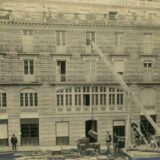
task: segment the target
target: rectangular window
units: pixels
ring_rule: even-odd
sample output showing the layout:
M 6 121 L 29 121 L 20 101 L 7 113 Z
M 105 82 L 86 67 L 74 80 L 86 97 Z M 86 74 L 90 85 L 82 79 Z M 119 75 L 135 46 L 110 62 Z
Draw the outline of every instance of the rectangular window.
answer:
M 25 106 L 28 106 L 28 93 L 25 93 Z
M 118 93 L 117 96 L 117 105 L 123 105 L 123 94 Z
M 33 52 L 34 41 L 33 40 L 33 30 L 23 30 L 22 41 L 23 47 L 23 51 L 26 52 Z
M 95 42 L 95 32 L 86 32 L 86 46 L 90 46 L 91 45 L 91 41 Z
M 100 94 L 100 105 L 106 105 L 106 94 Z
M 6 145 L 4 146 L 8 145 L 8 124 L 7 120 L 0 120 L 0 142 L 1 146 L 4 145 L 2 146 Z
M 34 102 L 35 106 L 38 106 L 38 97 L 37 93 L 34 93 Z
M 75 106 L 81 106 L 81 95 L 75 95 Z
M 27 107 L 28 106 L 32 106 L 30 107 L 34 106 L 38 106 L 38 98 L 37 93 L 20 93 L 20 106 L 23 106 L 21 107 L 26 106 Z
M 115 33 L 115 46 L 117 50 L 118 48 L 118 51 L 122 51 L 124 48 L 124 33 Z
M 109 20 L 116 20 L 117 12 L 115 11 L 110 11 L 109 14 Z
M 148 63 L 150 62 L 146 63 L 148 62 L 144 63 L 144 68 L 150 68 L 151 70 L 152 66 L 152 63 Z
M 34 118 L 33 121 L 34 123 L 33 124 L 29 124 L 29 122 L 24 124 L 21 124 L 21 139 L 22 137 L 21 141 L 21 144 L 24 145 L 38 145 L 39 143 L 39 124 L 38 124 L 34 122 L 35 120 Z
M 152 81 L 152 62 L 145 62 L 143 63 L 144 71 L 144 81 Z
M 92 95 L 92 105 L 98 105 L 98 100 L 99 102 L 98 98 L 98 94 L 94 94 L 96 95 Z
M 7 107 L 7 97 L 6 93 L 0 93 L 0 107 Z
M 64 31 L 56 31 L 56 41 L 57 45 L 66 45 L 66 32 Z
M 26 59 L 28 60 L 24 60 L 24 74 L 27 75 L 33 75 L 34 73 L 34 60 L 30 60 Z
M 20 106 L 24 106 L 24 96 L 23 98 L 24 94 L 22 93 L 20 93 Z
M 84 94 L 83 97 L 83 105 L 86 106 L 90 106 L 90 95 L 88 94 Z
M 33 93 L 30 93 L 30 106 L 33 106 Z
M 26 36 L 33 36 L 33 30 L 23 30 L 23 35 Z
M 72 95 L 66 95 L 66 106 L 72 106 Z
M 87 86 L 88 87 L 84 86 L 86 87 L 83 87 L 83 92 L 89 92 L 90 91 L 90 87 Z
M 59 81 L 64 82 L 66 81 L 66 61 L 57 61 L 57 77 Z
M 119 60 L 116 61 L 115 60 L 113 64 L 115 72 L 120 73 L 118 74 L 123 75 L 124 71 L 124 61 L 122 59 L 121 61 Z
M 115 94 L 109 94 L 109 105 L 115 105 Z
M 150 33 L 145 33 L 144 36 L 144 54 L 152 54 L 153 46 L 153 35 Z
M 63 106 L 64 102 L 64 100 L 63 95 L 57 95 L 57 106 Z
M 68 145 L 69 143 L 69 122 L 56 122 L 56 144 L 59 145 Z
M 2 106 L 5 107 L 8 105 L 6 103 L 7 101 L 6 93 L 2 93 Z

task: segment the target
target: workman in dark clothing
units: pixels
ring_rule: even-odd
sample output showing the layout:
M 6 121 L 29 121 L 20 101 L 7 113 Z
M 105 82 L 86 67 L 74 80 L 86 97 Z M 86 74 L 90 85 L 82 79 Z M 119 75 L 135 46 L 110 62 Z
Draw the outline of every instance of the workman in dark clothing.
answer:
M 16 136 L 15 135 L 14 133 L 13 136 L 11 138 L 12 150 L 15 151 L 16 151 L 16 145 L 18 141 Z
M 94 131 L 94 128 L 91 128 L 88 132 L 90 142 L 96 143 L 97 142 L 97 138 L 98 136 L 97 132 Z

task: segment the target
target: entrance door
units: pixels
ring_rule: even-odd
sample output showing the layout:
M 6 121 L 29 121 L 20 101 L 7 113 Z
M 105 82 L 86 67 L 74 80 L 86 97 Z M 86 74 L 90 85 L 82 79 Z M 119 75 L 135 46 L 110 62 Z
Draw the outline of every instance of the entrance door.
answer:
M 125 121 L 114 121 L 113 124 L 113 143 L 118 145 L 119 148 L 123 148 L 125 145 L 125 139 L 124 141 L 125 135 Z
M 90 135 L 89 137 L 88 131 L 89 133 L 89 130 L 93 128 L 94 131 L 97 132 L 97 121 L 95 120 L 87 120 L 85 123 L 85 131 L 86 137 L 88 137 L 90 142 L 97 142 L 97 139 L 93 139 Z

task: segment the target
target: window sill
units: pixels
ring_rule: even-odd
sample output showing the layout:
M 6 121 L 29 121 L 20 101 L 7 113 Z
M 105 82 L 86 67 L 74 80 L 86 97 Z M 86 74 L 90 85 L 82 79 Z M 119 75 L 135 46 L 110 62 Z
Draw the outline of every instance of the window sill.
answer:
M 38 112 L 38 108 L 39 107 L 35 106 L 30 107 L 32 106 L 24 107 L 26 106 L 22 107 L 21 106 L 21 110 L 20 108 L 21 112 Z
M 129 57 L 131 55 L 127 54 L 111 54 L 108 56 L 113 57 Z
M 22 53 L 18 53 L 18 56 L 26 57 L 31 56 L 35 56 L 33 57 L 38 56 L 39 56 L 39 54 L 30 52 L 20 52 Z

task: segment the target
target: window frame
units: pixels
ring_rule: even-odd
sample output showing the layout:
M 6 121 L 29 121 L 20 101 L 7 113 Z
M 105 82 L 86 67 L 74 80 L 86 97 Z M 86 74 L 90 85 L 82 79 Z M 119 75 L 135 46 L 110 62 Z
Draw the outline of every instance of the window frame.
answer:
M 94 31 L 86 31 L 85 36 L 85 44 L 88 48 L 90 46 L 91 48 L 91 43 L 90 42 L 92 39 L 93 38 L 95 43 L 96 41 L 96 32 Z M 87 34 L 89 34 L 89 38 L 87 38 Z M 92 38 L 92 33 L 94 35 Z M 87 42 L 88 39 L 89 42 Z M 88 44 L 87 45 L 87 43 L 88 43 Z
M 84 107 L 97 106 L 107 106 L 105 107 L 112 106 L 125 106 L 125 94 L 122 89 L 120 89 L 116 87 L 95 86 L 92 86 L 92 90 L 91 91 L 91 87 L 87 85 L 88 86 L 82 86 L 70 87 L 72 91 L 66 92 L 67 89 L 62 90 L 57 90 L 56 95 L 56 101 L 57 107 L 64 107 L 71 106 L 69 107 L 78 106 Z M 66 103 L 66 95 L 70 95 L 72 98 L 72 103 L 70 104 Z M 88 101 L 86 103 L 86 97 L 88 97 Z M 62 97 L 64 98 L 60 98 L 60 96 Z
M 29 57 L 29 59 L 27 58 L 25 59 L 23 59 L 23 72 L 24 76 L 31 75 L 29 76 L 34 76 L 35 74 L 35 60 L 34 59 L 30 59 Z M 33 63 L 33 68 L 32 66 L 33 71 L 32 72 L 34 73 L 31 73 L 31 63 L 30 65 L 31 60 Z M 25 69 L 26 65 L 25 67 L 25 62 L 27 62 L 27 73 L 25 73 L 26 71 Z
M 7 106 L 7 93 L 5 92 L 0 92 L 0 108 L 6 108 Z
M 38 95 L 37 91 L 33 90 L 29 90 L 25 89 L 26 90 L 22 90 L 19 95 L 20 99 L 20 107 L 30 107 L 28 108 L 32 107 L 30 108 L 34 107 L 38 107 L 39 104 L 38 99 Z
M 56 30 L 56 46 L 67 46 L 67 32 L 65 30 Z M 63 37 L 63 33 L 64 33 L 64 37 Z M 64 42 L 63 42 L 63 38 L 64 38 Z M 58 42 L 58 41 L 60 41 Z M 59 34 L 59 35 L 58 35 Z M 59 40 L 58 39 L 59 39 Z M 64 43 L 64 44 L 63 43 Z

